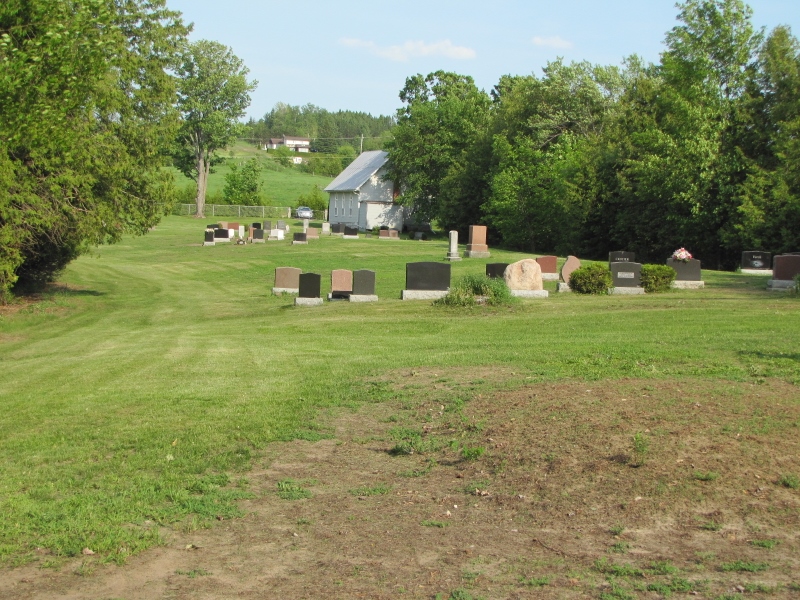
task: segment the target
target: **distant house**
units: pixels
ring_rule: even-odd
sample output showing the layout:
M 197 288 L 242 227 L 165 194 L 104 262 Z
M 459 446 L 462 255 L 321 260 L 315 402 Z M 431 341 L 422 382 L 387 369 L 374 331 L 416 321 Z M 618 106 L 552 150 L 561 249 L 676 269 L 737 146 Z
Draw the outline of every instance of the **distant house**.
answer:
M 402 230 L 406 215 L 404 207 L 394 202 L 397 195 L 396 188 L 393 181 L 385 178 L 388 153 L 383 151 L 368 151 L 361 154 L 324 189 L 330 194 L 328 218 L 331 224 L 341 223 L 364 230 L 385 226 Z
M 304 138 L 284 135 L 282 138 L 270 138 L 266 149 L 276 149 L 279 147 L 284 146 L 296 152 L 308 153 L 310 150 L 310 146 L 311 140 L 308 138 Z

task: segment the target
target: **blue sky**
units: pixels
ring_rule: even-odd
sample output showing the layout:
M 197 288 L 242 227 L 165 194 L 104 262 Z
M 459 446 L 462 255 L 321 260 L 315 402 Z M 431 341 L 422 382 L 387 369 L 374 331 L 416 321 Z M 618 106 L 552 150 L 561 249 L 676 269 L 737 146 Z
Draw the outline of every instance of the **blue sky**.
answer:
M 310 103 L 332 111 L 346 109 L 392 115 L 401 104 L 397 96 L 409 75 L 442 69 L 472 76 L 479 87 L 490 90 L 502 74 L 541 74 L 541 68 L 560 55 L 567 61 L 584 60 L 600 64 L 620 64 L 622 58 L 635 53 L 652 62 L 658 61 L 666 32 L 675 25 L 678 11 L 673 0 L 568 0 L 543 2 L 538 0 L 408 0 L 389 2 L 382 0 L 168 0 L 168 7 L 182 12 L 186 21 L 195 23 L 191 39 L 212 39 L 231 47 L 259 82 L 247 115 L 259 119 L 278 102 L 299 105 Z M 750 0 L 754 26 L 770 29 L 780 24 L 787 25 L 800 37 L 800 0 Z

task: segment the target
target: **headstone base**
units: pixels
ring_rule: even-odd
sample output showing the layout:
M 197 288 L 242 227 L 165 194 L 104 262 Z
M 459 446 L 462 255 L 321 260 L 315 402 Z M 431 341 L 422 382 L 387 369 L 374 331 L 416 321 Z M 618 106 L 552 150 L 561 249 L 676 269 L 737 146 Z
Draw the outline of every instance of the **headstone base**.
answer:
M 462 259 L 459 253 L 448 253 L 446 257 L 446 260 L 451 261 L 458 261 L 462 260 Z
M 342 238 L 345 239 L 359 239 L 359 236 L 357 235 L 346 235 L 342 234 Z
M 468 250 L 464 252 L 466 258 L 488 258 L 492 255 L 487 251 L 474 251 Z
M 750 275 L 767 275 L 772 276 L 774 272 L 770 269 L 741 269 L 740 272 L 741 274 Z
M 328 300 L 331 301 L 344 300 L 344 301 L 348 300 L 349 296 L 350 296 L 349 292 L 338 292 L 334 293 L 332 292 L 327 295 Z
M 546 290 L 510 290 L 511 295 L 515 297 L 524 298 L 545 298 L 549 297 L 549 292 Z
M 694 281 L 680 280 L 676 280 L 671 283 L 671 287 L 675 289 L 699 289 L 704 288 L 706 282 L 702 281 Z
M 280 238 L 276 236 L 268 236 L 267 240 L 270 241 L 279 241 Z
M 559 274 L 557 273 L 542 273 L 542 280 L 545 281 L 558 281 L 559 279 Z
M 283 288 L 273 287 L 271 292 L 275 295 L 288 294 L 299 294 L 299 288 Z
M 294 302 L 295 306 L 319 306 L 323 304 L 322 298 L 307 298 L 297 297 Z
M 232 238 L 215 238 L 215 242 L 231 242 L 232 240 Z
M 379 236 L 379 239 L 384 240 L 389 240 L 398 241 L 401 239 L 398 237 L 390 237 L 382 236 L 384 237 Z M 371 234 L 366 234 L 369 235 Z
M 329 235 L 334 236 L 343 237 L 344 233 L 330 232 Z
M 644 288 L 638 287 L 611 287 L 608 293 L 611 295 L 644 295 L 645 293 Z
M 445 296 L 450 292 L 442 290 L 402 290 L 401 300 L 435 300 Z
M 355 295 L 351 294 L 349 297 L 349 302 L 377 302 L 379 299 L 377 295 Z
M 292 245 L 306 245 L 309 243 L 306 241 L 301 241 L 293 240 L 292 243 Z
M 204 241 L 203 246 L 214 246 L 215 244 L 215 242 L 205 242 Z
M 253 239 L 252 238 L 251 243 L 265 243 L 265 240 L 263 239 Z
M 557 291 L 560 293 L 571 293 L 572 289 L 570 288 L 568 283 L 560 282 L 557 285 Z
M 795 284 L 794 280 L 779 280 L 771 279 L 767 281 L 767 291 L 789 291 L 794 288 Z

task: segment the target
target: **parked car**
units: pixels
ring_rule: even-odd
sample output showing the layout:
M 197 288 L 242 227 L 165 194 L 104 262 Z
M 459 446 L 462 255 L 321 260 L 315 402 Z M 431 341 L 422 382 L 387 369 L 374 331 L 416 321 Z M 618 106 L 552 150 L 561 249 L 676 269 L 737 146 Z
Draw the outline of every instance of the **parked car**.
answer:
M 296 218 L 303 219 L 313 219 L 313 211 L 309 207 L 301 206 L 296 209 L 295 214 Z

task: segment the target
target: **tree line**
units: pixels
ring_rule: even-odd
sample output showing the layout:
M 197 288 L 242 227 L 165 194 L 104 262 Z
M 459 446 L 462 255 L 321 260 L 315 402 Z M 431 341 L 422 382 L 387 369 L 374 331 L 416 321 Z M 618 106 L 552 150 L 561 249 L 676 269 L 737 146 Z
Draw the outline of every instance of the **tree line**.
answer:
M 471 77 L 442 71 L 407 78 L 389 148 L 392 176 L 401 184 L 401 201 L 413 206 L 419 215 L 466 234 L 469 224 L 487 224 L 496 243 L 522 250 L 603 258 L 610 250 L 630 249 L 642 260 L 661 262 L 677 248 L 686 246 L 710 268 L 734 268 L 743 249 L 761 249 L 775 252 L 800 251 L 800 45 L 788 27 L 777 27 L 767 34 L 752 27 L 752 10 L 740 0 L 689 0 L 679 5 L 678 23 L 667 35 L 659 64 L 647 64 L 633 55 L 620 67 L 557 60 L 548 64 L 541 76 L 503 76 L 489 94 L 477 88 Z
M 336 153 L 340 147 L 347 144 L 361 151 L 361 139 L 363 135 L 363 150 L 381 149 L 390 136 L 389 132 L 394 124 L 394 118 L 390 116 L 373 116 L 367 113 L 347 110 L 332 112 L 314 105 L 294 106 L 283 103 L 277 103 L 272 110 L 258 120 L 250 119 L 245 135 L 250 141 L 263 146 L 272 138 L 280 138 L 284 135 L 310 138 L 312 152 Z

